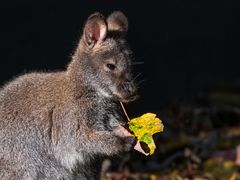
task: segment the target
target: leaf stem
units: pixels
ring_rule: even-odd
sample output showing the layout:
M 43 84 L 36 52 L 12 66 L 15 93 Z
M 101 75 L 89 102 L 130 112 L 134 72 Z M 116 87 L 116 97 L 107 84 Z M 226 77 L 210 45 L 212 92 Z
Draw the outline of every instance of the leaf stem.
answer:
M 130 119 L 126 111 L 122 102 L 120 100 L 120 104 L 126 117 L 127 117 L 128 121 L 130 121 Z

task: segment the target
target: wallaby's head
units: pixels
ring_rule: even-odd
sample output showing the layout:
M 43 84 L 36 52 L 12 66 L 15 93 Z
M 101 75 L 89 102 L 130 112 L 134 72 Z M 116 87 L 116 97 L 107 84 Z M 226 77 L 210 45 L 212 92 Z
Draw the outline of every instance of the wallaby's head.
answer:
M 88 20 L 86 22 L 83 30 L 83 34 L 73 59 L 73 63 L 76 75 L 78 75 L 80 79 L 87 83 L 87 85 L 103 95 L 112 99 L 121 101 L 126 102 L 134 100 L 136 96 L 136 86 L 135 86 L 131 71 L 131 52 L 127 44 L 125 37 L 127 33 L 128 29 L 128 21 L 125 15 L 118 11 L 112 13 L 109 17 L 105 19 L 104 16 L 99 13 L 95 13 L 89 16 Z

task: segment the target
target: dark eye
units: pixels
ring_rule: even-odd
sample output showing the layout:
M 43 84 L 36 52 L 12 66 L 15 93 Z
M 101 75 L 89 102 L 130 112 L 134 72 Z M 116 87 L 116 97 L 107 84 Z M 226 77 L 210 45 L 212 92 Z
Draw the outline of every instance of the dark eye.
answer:
M 108 64 L 106 65 L 110 70 L 114 70 L 116 67 L 116 66 L 112 64 Z

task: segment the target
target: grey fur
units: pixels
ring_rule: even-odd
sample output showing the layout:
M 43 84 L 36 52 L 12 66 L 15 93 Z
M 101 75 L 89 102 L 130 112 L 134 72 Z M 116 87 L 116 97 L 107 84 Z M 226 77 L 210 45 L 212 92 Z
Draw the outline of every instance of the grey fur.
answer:
M 91 179 L 97 179 L 99 175 L 99 166 L 101 163 L 101 157 L 115 155 L 125 151 L 129 151 L 133 147 L 135 140 L 133 137 L 120 137 L 115 131 L 117 126 L 126 124 L 121 110 L 119 106 L 119 101 L 127 102 L 135 99 L 136 88 L 133 82 L 131 71 L 130 51 L 126 43 L 122 30 L 118 32 L 116 27 L 112 29 L 107 27 L 107 21 L 100 13 L 95 13 L 89 17 L 85 25 L 82 37 L 66 71 L 50 73 L 30 73 L 19 77 L 5 85 L 0 91 L 0 180 L 56 180 Z M 114 17 L 118 17 L 116 25 L 122 24 L 128 28 L 126 17 L 120 12 L 114 12 L 111 16 L 111 27 L 114 27 Z M 114 70 L 109 69 L 109 64 L 114 65 Z M 123 18 L 123 22 L 118 22 Z

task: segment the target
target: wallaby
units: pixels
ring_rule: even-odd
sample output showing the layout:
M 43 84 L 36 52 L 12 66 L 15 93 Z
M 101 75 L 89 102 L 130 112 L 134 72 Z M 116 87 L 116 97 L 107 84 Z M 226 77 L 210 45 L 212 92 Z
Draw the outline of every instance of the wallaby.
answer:
M 126 16 L 122 13 L 116 10 L 107 19 L 99 13 L 95 13 L 89 16 L 83 29 L 83 34 L 81 38 L 70 63 L 65 71 L 48 73 L 32 73 L 23 75 L 5 85 L 0 91 L 0 180 L 59 180 L 88 179 L 98 179 L 100 160 L 102 156 L 112 156 L 132 149 L 136 142 L 133 136 L 125 136 L 119 132 L 118 127 L 127 125 L 118 101 L 127 102 L 133 101 L 136 97 L 136 88 L 131 70 L 131 52 L 127 44 L 125 36 L 128 30 L 128 22 Z

